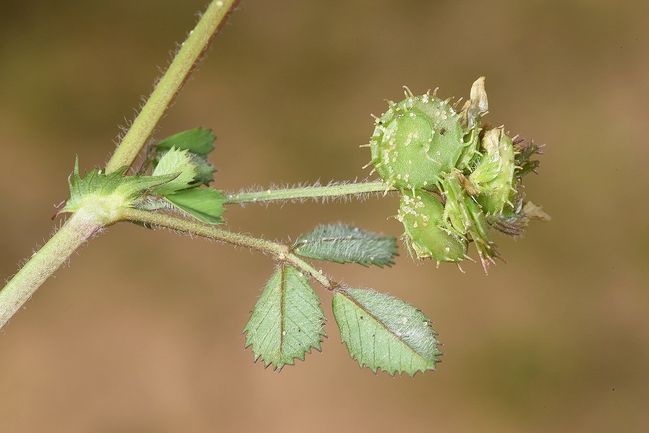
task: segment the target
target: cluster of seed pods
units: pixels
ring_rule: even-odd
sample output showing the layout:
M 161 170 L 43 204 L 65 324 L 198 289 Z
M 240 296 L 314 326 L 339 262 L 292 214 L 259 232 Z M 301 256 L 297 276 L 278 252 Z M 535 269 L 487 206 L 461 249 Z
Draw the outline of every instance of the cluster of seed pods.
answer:
M 548 220 L 549 216 L 538 207 L 524 199 L 521 178 L 536 169 L 538 161 L 529 159 L 539 152 L 539 146 L 508 135 L 503 128 L 482 124 L 481 119 L 488 111 L 488 101 L 484 86 L 484 76 L 473 83 L 469 99 L 460 110 L 455 109 L 460 104 L 438 98 L 435 92 L 416 96 L 406 88 L 404 100 L 398 103 L 388 101 L 389 109 L 380 117 L 376 118 L 374 133 L 370 141 L 371 164 L 384 181 L 387 189 L 397 189 L 401 196 L 397 219 L 405 226 L 404 240 L 411 253 L 418 258 L 429 258 L 442 262 L 459 262 L 468 258 L 467 251 L 469 243 L 473 242 L 485 271 L 500 255 L 490 237 L 491 227 L 512 236 L 521 236 L 530 219 Z

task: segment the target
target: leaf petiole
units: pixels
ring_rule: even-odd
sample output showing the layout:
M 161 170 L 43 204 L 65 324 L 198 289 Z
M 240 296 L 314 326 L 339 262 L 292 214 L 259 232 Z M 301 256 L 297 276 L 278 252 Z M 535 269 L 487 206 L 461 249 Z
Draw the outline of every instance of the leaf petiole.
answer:
M 392 191 L 396 191 L 396 189 L 389 187 L 382 181 L 375 181 L 371 182 L 350 183 L 342 184 L 332 184 L 324 186 L 319 185 L 290 188 L 267 189 L 262 191 L 242 192 L 226 194 L 227 201 L 223 204 L 241 204 L 293 200 L 312 199 L 316 200 L 330 198 L 350 196 L 364 198 L 367 194 L 376 193 L 386 193 Z
M 122 219 L 154 226 L 172 229 L 184 233 L 189 233 L 238 246 L 256 250 L 272 256 L 278 261 L 291 264 L 315 280 L 328 290 L 332 290 L 337 284 L 326 277 L 322 272 L 291 252 L 288 246 L 278 243 L 222 229 L 210 224 L 187 220 L 169 215 L 131 208 L 127 208 L 122 211 Z

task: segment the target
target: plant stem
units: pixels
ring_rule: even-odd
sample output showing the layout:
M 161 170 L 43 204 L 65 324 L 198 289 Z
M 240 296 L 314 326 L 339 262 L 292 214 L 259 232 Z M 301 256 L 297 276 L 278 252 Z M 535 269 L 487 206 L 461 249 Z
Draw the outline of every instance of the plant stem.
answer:
M 82 208 L 71 216 L 71 217 L 51 239 L 39 250 L 29 260 L 7 284 L 0 292 L 0 330 L 9 320 L 34 293 L 43 282 L 50 276 L 64 263 L 69 259 L 70 255 L 102 228 L 103 224 L 98 215 L 92 210 L 87 210 Z
M 122 167 L 131 165 L 150 136 L 153 130 L 207 49 L 210 43 L 233 9 L 238 0 L 213 0 L 187 39 L 182 45 L 171 64 L 155 88 L 150 97 L 106 166 L 105 173 L 111 173 Z M 7 322 L 33 294 L 41 284 L 69 259 L 70 255 L 108 223 L 92 208 L 88 209 L 80 208 L 41 249 L 32 255 L 30 259 L 0 292 L 0 330 Z
M 137 117 L 106 166 L 105 173 L 111 173 L 122 167 L 131 165 L 152 133 L 155 127 L 168 108 L 179 91 L 204 54 L 212 40 L 231 12 L 238 0 L 214 0 L 209 6 L 187 39 L 182 45 L 171 64 L 155 88 L 142 110 Z
M 256 203 L 308 198 L 317 199 L 329 197 L 352 196 L 362 196 L 368 193 L 387 192 L 395 189 L 386 187 L 386 184 L 380 181 L 373 182 L 367 182 L 322 186 L 312 186 L 281 189 L 269 189 L 264 191 L 246 192 L 242 192 L 230 194 L 226 194 L 227 200 L 224 204 L 235 204 Z
M 318 270 L 290 251 L 289 246 L 222 229 L 212 225 L 180 218 L 169 215 L 130 208 L 123 210 L 122 219 L 172 229 L 184 233 L 188 233 L 227 243 L 260 251 L 273 257 L 279 261 L 291 264 L 310 276 L 329 290 L 333 289 L 334 283 L 324 276 L 322 272 Z

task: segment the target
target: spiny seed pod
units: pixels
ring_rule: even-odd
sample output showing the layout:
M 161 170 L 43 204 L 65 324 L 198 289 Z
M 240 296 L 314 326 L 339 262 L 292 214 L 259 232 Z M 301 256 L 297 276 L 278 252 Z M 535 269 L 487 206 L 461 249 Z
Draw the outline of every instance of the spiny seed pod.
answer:
M 477 199 L 486 214 L 497 214 L 502 213 L 504 208 L 513 209 L 513 201 L 516 193 L 515 160 L 515 153 L 512 141 L 504 132 L 502 127 L 490 129 L 485 132 L 482 140 L 483 156 L 476 167 L 468 178 L 473 187 L 479 192 Z
M 441 191 L 445 199 L 443 218 L 443 223 L 446 230 L 457 235 L 461 235 L 473 241 L 486 274 L 489 263 L 494 263 L 494 258 L 500 257 L 495 245 L 490 239 L 488 222 L 480 205 L 468 193 L 465 186 L 466 180 L 463 174 L 458 171 L 454 171 L 443 177 L 440 183 Z
M 416 190 L 412 191 L 404 190 L 401 194 L 399 213 L 397 219 L 404 224 L 406 244 L 417 258 L 430 258 L 445 262 L 460 262 L 466 258 L 467 242 L 466 238 L 455 234 L 443 228 L 444 206 L 436 196 L 424 190 Z
M 540 152 L 540 146 L 533 143 L 525 144 L 518 137 L 510 138 L 501 127 L 495 128 L 482 124 L 481 119 L 488 111 L 488 101 L 484 85 L 484 76 L 473 82 L 469 99 L 459 111 L 446 100 L 442 100 L 433 93 L 415 97 L 406 87 L 406 99 L 398 103 L 388 102 L 389 108 L 375 123 L 375 130 L 369 144 L 374 170 L 381 176 L 387 187 L 399 190 L 401 198 L 397 219 L 404 224 L 406 244 L 412 254 L 420 258 L 431 258 L 441 262 L 459 262 L 465 260 L 468 242 L 474 244 L 485 271 L 500 255 L 490 237 L 492 227 L 510 236 L 520 236 L 531 219 L 550 220 L 549 216 L 538 207 L 526 201 L 522 189 L 522 177 L 538 168 L 538 162 L 530 158 Z
M 369 144 L 374 169 L 389 186 L 399 189 L 416 189 L 434 186 L 438 182 L 442 173 L 450 171 L 454 167 L 466 145 L 463 141 L 465 132 L 460 122 L 460 116 L 449 103 L 430 93 L 420 96 L 415 96 L 406 88 L 406 99 L 398 103 L 388 102 L 389 108 L 376 122 L 375 130 Z

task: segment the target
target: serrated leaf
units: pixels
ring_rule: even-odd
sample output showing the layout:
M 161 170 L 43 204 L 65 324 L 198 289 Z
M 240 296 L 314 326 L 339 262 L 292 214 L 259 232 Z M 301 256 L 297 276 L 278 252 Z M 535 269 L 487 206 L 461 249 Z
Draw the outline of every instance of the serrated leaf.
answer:
M 435 337 L 436 333 L 431 326 L 431 321 L 421 311 L 399 299 L 372 290 L 348 288 L 338 290 L 333 296 L 333 314 L 340 329 L 342 341 L 346 344 L 351 356 L 358 361 L 361 367 L 367 366 L 375 373 L 379 368 L 392 375 L 404 372 L 412 376 L 418 371 L 435 370 L 435 364 L 440 360 L 436 357 L 441 354 L 437 347 L 440 343 Z
M 168 152 L 164 153 L 156 165 L 152 174 L 155 176 L 176 173 L 176 178 L 171 181 L 160 186 L 154 189 L 155 193 L 165 196 L 191 187 L 197 173 L 196 166 L 192 161 L 192 159 L 187 150 L 181 150 L 172 147 Z
M 182 132 L 161 141 L 155 148 L 156 153 L 153 159 L 153 163 L 157 171 L 159 163 L 160 165 L 166 154 L 173 150 L 178 151 L 185 151 L 189 160 L 194 167 L 194 173 L 193 178 L 187 181 L 190 187 L 202 184 L 207 185 L 213 181 L 213 174 L 216 170 L 207 160 L 206 156 L 214 149 L 213 143 L 216 137 L 207 129 L 197 128 L 192 130 Z
M 209 129 L 204 129 L 199 127 L 194 129 L 182 132 L 174 135 L 163 140 L 157 144 L 157 150 L 162 151 L 167 151 L 174 147 L 177 149 L 186 150 L 198 155 L 205 156 L 214 149 L 213 144 L 216 138 Z
M 208 188 L 194 188 L 179 191 L 165 196 L 164 198 L 172 204 L 183 211 L 201 221 L 211 224 L 221 224 L 225 221 L 221 216 L 226 209 L 222 206 L 226 199 L 219 191 Z
M 255 306 L 248 322 L 244 329 L 246 333 L 246 347 L 252 346 L 255 361 L 262 359 L 266 367 L 272 365 L 278 371 L 286 364 L 293 365 L 296 357 L 303 361 L 306 354 L 314 348 L 320 352 L 322 337 L 327 335 L 322 328 L 325 320 L 318 297 L 309 284 L 308 277 L 302 274 L 297 268 L 287 265 L 281 265 L 268 281 L 262 294 Z
M 369 233 L 357 228 L 346 225 L 339 224 L 335 225 L 321 225 L 313 231 L 297 239 L 293 246 L 294 253 L 304 257 L 320 260 L 325 260 L 340 263 L 357 263 L 365 266 L 374 265 L 381 266 L 394 264 L 394 256 L 398 255 L 397 250 L 396 238 Z

